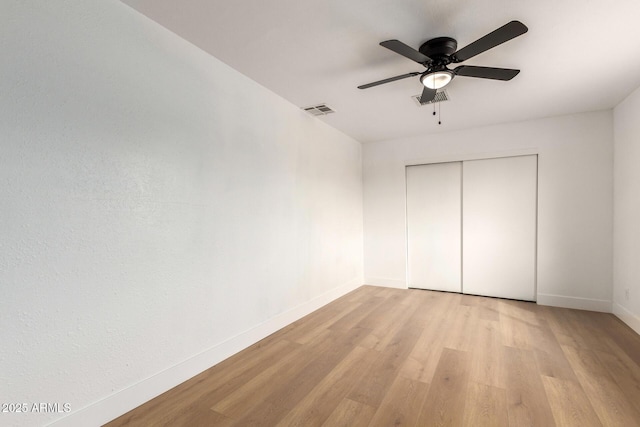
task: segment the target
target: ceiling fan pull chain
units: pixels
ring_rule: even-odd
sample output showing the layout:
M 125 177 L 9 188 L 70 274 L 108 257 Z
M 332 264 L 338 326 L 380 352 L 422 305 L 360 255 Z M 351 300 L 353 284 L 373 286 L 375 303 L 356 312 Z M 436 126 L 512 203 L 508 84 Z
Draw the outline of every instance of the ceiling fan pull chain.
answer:
M 441 125 L 441 107 L 439 102 L 438 105 L 438 117 L 439 119 L 438 124 Z
M 434 109 L 433 114 L 435 117 L 436 113 L 436 106 L 434 101 L 433 105 Z M 433 87 L 435 87 L 435 75 L 432 75 L 432 77 L 434 84 L 433 82 Z

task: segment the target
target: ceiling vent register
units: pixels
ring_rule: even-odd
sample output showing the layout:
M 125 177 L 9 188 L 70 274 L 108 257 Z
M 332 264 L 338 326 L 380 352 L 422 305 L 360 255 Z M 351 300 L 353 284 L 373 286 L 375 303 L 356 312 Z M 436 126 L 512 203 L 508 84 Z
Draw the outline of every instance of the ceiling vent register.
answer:
M 427 105 L 446 101 L 450 100 L 449 96 L 445 90 L 441 90 L 436 93 L 435 97 L 431 100 L 425 101 L 426 102 L 421 102 L 420 97 L 421 99 L 421 94 L 416 95 L 411 98 L 416 102 L 418 106 L 423 106 Z
M 315 116 L 320 116 L 330 114 L 335 112 L 333 109 L 325 104 L 321 104 L 317 105 L 303 108 L 302 109 L 308 113 Z

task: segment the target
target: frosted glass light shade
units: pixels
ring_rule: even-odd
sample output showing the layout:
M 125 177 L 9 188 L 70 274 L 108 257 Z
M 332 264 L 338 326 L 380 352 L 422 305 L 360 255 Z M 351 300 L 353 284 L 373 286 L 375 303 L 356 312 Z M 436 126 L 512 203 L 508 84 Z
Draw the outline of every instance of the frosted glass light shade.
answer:
M 439 89 L 445 86 L 450 82 L 452 78 L 452 74 L 447 71 L 439 71 L 424 75 L 421 78 L 422 84 L 428 88 L 433 89 Z

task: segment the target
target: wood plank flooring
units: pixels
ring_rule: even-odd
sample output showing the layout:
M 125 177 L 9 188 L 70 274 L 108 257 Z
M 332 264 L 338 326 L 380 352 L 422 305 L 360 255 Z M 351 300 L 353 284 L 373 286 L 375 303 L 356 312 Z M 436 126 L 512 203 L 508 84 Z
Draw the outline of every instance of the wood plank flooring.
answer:
M 115 420 L 106 426 L 472 426 L 640 426 L 640 336 L 610 314 L 546 307 L 530 303 L 448 293 L 363 286 Z

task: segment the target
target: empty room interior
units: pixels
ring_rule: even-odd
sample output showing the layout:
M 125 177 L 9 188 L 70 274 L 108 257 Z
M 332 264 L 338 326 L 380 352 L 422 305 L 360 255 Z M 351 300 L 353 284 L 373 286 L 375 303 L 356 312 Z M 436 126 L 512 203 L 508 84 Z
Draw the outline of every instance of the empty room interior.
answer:
M 391 426 L 640 426 L 640 91 L 640 3 L 635 0 L 591 1 L 298 0 L 69 0 L 52 2 L 3 0 L 0 5 L 0 333 L 0 425 L 15 426 Z

